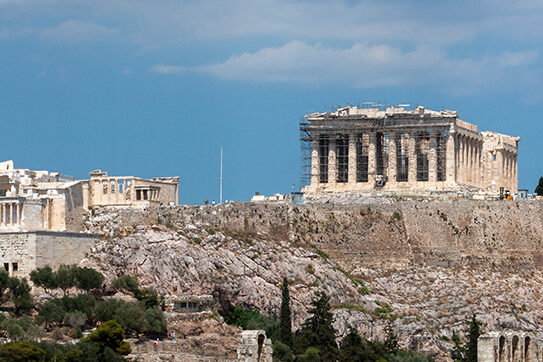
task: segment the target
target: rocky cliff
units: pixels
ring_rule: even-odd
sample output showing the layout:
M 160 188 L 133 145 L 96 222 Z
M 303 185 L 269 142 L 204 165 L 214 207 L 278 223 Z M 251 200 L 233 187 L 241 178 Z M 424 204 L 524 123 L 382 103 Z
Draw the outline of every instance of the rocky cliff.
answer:
M 126 272 L 137 275 L 143 285 L 153 285 L 164 294 L 212 294 L 220 311 L 225 312 L 235 305 L 242 305 L 269 315 L 277 315 L 280 303 L 279 284 L 284 276 L 292 282 L 291 295 L 294 323 L 297 327 L 307 316 L 307 308 L 316 291 L 324 291 L 333 297 L 337 329 L 342 335 L 351 324 L 369 339 L 382 339 L 387 325 L 392 322 L 403 346 L 430 353 L 441 359 L 446 358 L 452 331 L 462 332 L 468 317 L 475 312 L 488 331 L 509 328 L 539 331 L 543 316 L 539 294 L 543 285 L 541 243 L 543 239 L 542 206 L 540 202 L 435 201 L 431 202 L 369 199 L 362 202 L 341 204 L 335 203 L 298 206 L 241 203 L 217 206 L 186 206 L 151 209 L 146 211 L 95 209 L 86 224 L 87 230 L 103 232 L 105 237 L 82 263 L 98 268 L 110 278 Z

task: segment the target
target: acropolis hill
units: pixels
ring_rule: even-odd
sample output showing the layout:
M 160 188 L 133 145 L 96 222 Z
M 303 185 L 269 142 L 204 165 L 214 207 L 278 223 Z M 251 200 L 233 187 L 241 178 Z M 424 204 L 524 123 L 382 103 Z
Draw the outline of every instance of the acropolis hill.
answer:
M 391 321 L 403 347 L 431 353 L 439 360 L 447 360 L 452 332 L 463 333 L 466 318 L 475 313 L 486 331 L 521 330 L 538 333 L 543 322 L 543 259 L 541 251 L 543 240 L 543 204 L 539 201 L 489 201 L 467 200 L 429 202 L 383 198 L 368 198 L 352 204 L 311 204 L 296 206 L 265 203 L 234 203 L 226 205 L 151 208 L 146 211 L 130 209 L 118 210 L 97 209 L 87 223 L 89 231 L 105 233 L 105 237 L 81 264 L 97 268 L 110 278 L 127 271 L 138 276 L 143 285 L 155 285 L 163 294 L 213 294 L 219 313 L 239 304 L 267 315 L 275 315 L 281 299 L 280 285 L 283 277 L 291 281 L 291 295 L 294 325 L 298 326 L 307 316 L 307 310 L 315 292 L 324 291 L 331 295 L 336 328 L 343 336 L 350 324 L 367 338 L 382 340 L 387 326 Z M 363 287 L 353 277 L 363 280 Z M 188 349 L 192 339 L 185 340 Z

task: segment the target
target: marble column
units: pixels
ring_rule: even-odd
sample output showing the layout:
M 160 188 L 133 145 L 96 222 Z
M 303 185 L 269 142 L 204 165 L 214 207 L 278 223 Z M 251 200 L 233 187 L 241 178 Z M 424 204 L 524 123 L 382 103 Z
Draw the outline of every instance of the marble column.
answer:
M 319 145 L 318 136 L 315 135 L 312 140 L 311 160 L 310 173 L 311 181 L 311 185 L 316 186 L 314 187 L 318 186 L 319 182 L 319 173 L 320 168 L 319 151 Z
M 430 137 L 429 149 L 428 162 L 428 181 L 431 182 L 436 182 L 437 180 L 437 144 L 436 135 L 432 134 Z
M 354 188 L 356 184 L 356 133 L 349 133 L 348 160 L 348 183 L 350 188 Z
M 408 183 L 417 183 L 417 166 L 416 143 L 416 134 L 409 134 L 408 145 Z
M 335 135 L 331 135 L 329 143 L 328 164 L 328 184 L 333 187 L 335 187 L 337 179 L 336 155 L 336 140 Z
M 397 168 L 397 134 L 393 132 L 389 133 L 388 146 L 388 166 L 387 173 L 388 179 L 387 184 L 389 183 L 396 184 Z
M 368 157 L 368 184 L 372 186 L 376 185 L 375 184 L 376 168 L 376 133 L 374 132 L 369 133 Z

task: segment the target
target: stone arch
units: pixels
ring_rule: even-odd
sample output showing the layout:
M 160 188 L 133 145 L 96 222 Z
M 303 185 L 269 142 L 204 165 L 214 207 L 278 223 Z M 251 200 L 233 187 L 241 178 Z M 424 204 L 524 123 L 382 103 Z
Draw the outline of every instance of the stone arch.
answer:
M 507 347 L 507 341 L 504 335 L 500 335 L 499 337 L 498 344 L 498 357 L 496 360 L 500 362 L 507 362 L 508 360 L 507 356 L 508 352 Z
M 518 335 L 513 333 L 512 337 L 511 350 L 511 361 L 514 362 L 520 362 L 522 357 L 522 352 L 520 348 L 520 339 Z
M 259 334 L 257 338 L 258 347 L 257 352 L 257 361 L 265 360 L 261 357 L 263 357 L 264 343 L 266 339 L 266 338 L 265 334 Z
M 532 338 L 528 335 L 526 335 L 524 339 L 524 358 L 525 362 L 534 362 L 534 350 L 532 346 Z

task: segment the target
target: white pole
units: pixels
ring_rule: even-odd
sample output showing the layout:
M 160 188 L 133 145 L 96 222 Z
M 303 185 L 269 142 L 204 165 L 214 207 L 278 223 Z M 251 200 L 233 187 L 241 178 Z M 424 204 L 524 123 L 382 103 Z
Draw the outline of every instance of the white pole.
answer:
M 220 154 L 220 191 L 219 204 L 222 204 L 222 200 L 223 174 L 223 149 L 221 145 Z

